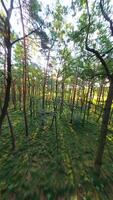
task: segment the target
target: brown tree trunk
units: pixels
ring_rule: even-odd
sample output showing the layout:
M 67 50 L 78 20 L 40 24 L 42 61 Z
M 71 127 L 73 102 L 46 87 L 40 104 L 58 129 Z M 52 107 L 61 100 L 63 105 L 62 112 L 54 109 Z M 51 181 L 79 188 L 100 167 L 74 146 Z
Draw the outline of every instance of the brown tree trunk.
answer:
M 15 136 L 14 135 L 13 128 L 9 115 L 7 111 L 7 118 L 8 122 L 11 135 L 12 143 L 12 150 L 15 150 L 16 144 Z
M 110 113 L 113 97 L 113 78 L 110 82 L 110 83 L 107 99 L 105 104 L 104 111 L 102 119 L 101 131 L 100 133 L 99 142 L 96 155 L 94 166 L 94 170 L 96 173 L 98 177 L 100 175 L 100 173 L 102 162 L 103 155 L 106 141 L 107 131 L 109 120 Z
M 19 1 L 20 11 L 22 26 L 24 40 L 23 38 L 24 45 L 23 43 L 24 48 L 24 52 L 23 65 L 24 63 L 23 70 L 23 111 L 24 115 L 25 129 L 26 136 L 28 136 L 28 123 L 27 119 L 26 104 L 26 100 L 27 86 L 27 74 L 26 76 L 27 70 L 27 54 L 26 45 L 27 47 L 26 43 L 25 32 L 24 22 L 22 9 L 20 0 Z
M 40 194 L 40 200 L 47 200 L 47 196 L 45 195 L 43 191 L 41 191 Z
M 11 50 L 10 35 L 10 28 L 9 26 L 8 37 L 6 43 L 7 47 L 6 45 L 7 51 L 7 72 L 6 87 L 5 92 L 4 103 L 1 111 L 0 120 L 0 134 L 1 132 L 2 124 L 5 117 L 6 116 L 9 103 L 10 97 L 11 80 Z
M 65 200 L 65 197 L 62 197 L 60 196 L 56 199 L 59 200 Z
M 20 112 L 22 109 L 22 91 L 21 82 L 19 87 L 18 85 L 18 96 L 19 106 Z
M 93 87 L 94 83 L 92 81 L 91 85 L 89 97 L 88 103 L 87 114 L 87 121 L 88 119 L 90 114 L 91 104 L 92 106 L 92 101 L 93 97 L 92 99 L 93 93 L 92 95 L 93 91 Z
M 12 82 L 12 100 L 14 107 L 15 111 L 16 109 L 16 90 L 15 85 L 16 83 L 14 79 Z
M 13 4 L 14 0 L 11 0 L 10 3 L 10 7 L 7 11 L 7 9 L 5 5 L 3 0 L 1 2 L 1 4 L 3 7 L 6 14 L 6 17 L 3 23 L 4 23 L 4 28 L 6 29 L 2 32 L 4 32 L 4 42 L 7 54 L 7 71 L 6 88 L 5 93 L 4 102 L 3 106 L 1 110 L 0 121 L 0 134 L 1 132 L 2 124 L 5 117 L 6 116 L 9 103 L 10 97 L 11 80 L 11 50 L 12 46 L 11 41 L 11 37 L 10 20 L 11 16 L 13 7 Z
M 81 114 L 82 116 L 83 109 L 85 102 L 85 91 L 84 82 L 83 80 L 82 85 L 81 98 L 81 107 L 80 109 L 81 111 L 80 110 Z
M 64 91 L 65 87 L 64 83 L 64 79 L 63 77 L 62 84 L 62 88 L 61 86 L 62 89 L 61 94 L 61 98 L 60 111 L 60 118 L 63 112 L 64 100 Z
M 50 50 L 49 50 L 47 58 L 47 63 L 44 75 L 44 81 L 43 86 L 43 90 L 42 103 L 42 108 L 44 111 L 45 107 L 45 97 L 46 89 L 47 77 L 48 69 L 50 56 Z
M 83 125 L 84 126 L 86 118 L 87 111 L 88 107 L 88 100 L 90 91 L 90 87 L 91 87 L 89 83 L 88 88 L 88 90 L 86 96 L 85 107 L 82 121 Z
M 78 78 L 76 74 L 76 78 L 74 86 L 74 90 L 72 102 L 71 117 L 70 122 L 71 124 L 73 121 L 73 117 L 75 104 L 75 99 L 76 95 L 77 87 Z

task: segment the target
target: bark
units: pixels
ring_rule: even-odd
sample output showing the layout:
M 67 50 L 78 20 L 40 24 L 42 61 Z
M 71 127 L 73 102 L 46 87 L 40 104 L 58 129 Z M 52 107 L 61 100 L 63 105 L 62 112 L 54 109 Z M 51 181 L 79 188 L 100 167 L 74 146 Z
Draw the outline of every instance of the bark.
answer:
M 78 87 L 76 95 L 77 96 L 76 99 L 76 108 L 79 108 L 79 104 L 80 94 L 80 87 Z
M 21 82 L 20 85 L 18 87 L 18 94 L 19 106 L 20 112 L 22 109 L 22 91 Z
M 43 191 L 41 191 L 40 194 L 40 200 L 47 200 L 47 197 Z
M 53 104 L 54 110 L 52 121 L 50 126 L 50 130 L 53 126 L 53 124 L 55 124 L 55 128 L 56 138 L 56 144 L 57 156 L 58 154 L 59 145 L 58 138 L 58 130 L 57 115 L 57 104 L 58 90 L 58 79 L 59 71 L 56 78 L 55 93 L 55 99 Z
M 15 150 L 16 144 L 15 136 L 13 131 L 13 127 L 8 113 L 7 111 L 7 118 L 8 122 L 11 135 L 12 143 L 12 150 Z
M 109 120 L 110 113 L 113 97 L 113 78 L 110 82 L 110 83 L 107 99 L 105 104 L 104 111 L 102 119 L 101 130 L 99 140 L 99 142 L 96 155 L 94 166 L 94 170 L 99 177 L 100 173 L 102 162 L 104 151 L 106 141 L 107 131 Z
M 109 122 L 109 126 L 111 124 L 113 112 L 113 108 L 110 113 Z
M 6 116 L 9 103 L 10 97 L 11 81 L 11 50 L 10 35 L 10 26 L 8 21 L 9 28 L 8 35 L 8 36 L 6 44 L 7 46 L 6 45 L 7 51 L 7 72 L 6 87 L 4 101 L 4 103 L 1 111 L 0 120 L 0 134 L 1 132 L 2 124 L 5 117 Z
M 96 104 L 99 105 L 101 100 L 102 93 L 103 89 L 103 80 L 100 85 L 99 92 L 98 90 L 97 100 Z
M 88 45 L 88 41 L 89 31 L 91 23 L 91 18 L 89 10 L 88 1 L 86 0 L 87 9 L 88 19 L 89 24 L 88 25 L 87 33 L 85 42 L 86 50 L 92 53 L 96 56 L 103 66 L 104 70 L 105 70 L 107 78 L 110 80 L 110 84 L 107 98 L 104 109 L 104 111 L 102 119 L 101 130 L 99 140 L 98 149 L 97 147 L 97 152 L 94 164 L 94 169 L 98 177 L 100 174 L 101 168 L 103 156 L 105 145 L 106 141 L 107 131 L 109 120 L 110 112 L 112 103 L 113 95 L 113 74 L 110 73 L 109 68 L 106 61 L 103 58 L 99 52 L 100 51 L 95 50 L 94 48 L 90 48 Z M 100 4 L 102 14 L 104 17 L 106 21 L 105 13 L 103 9 L 103 5 L 101 4 Z M 110 28 L 110 29 L 113 28 L 111 25 Z
M 24 51 L 23 70 L 23 111 L 24 115 L 25 131 L 27 137 L 28 135 L 28 125 L 27 116 L 26 105 L 26 101 L 27 85 L 27 51 L 26 49 L 27 47 L 25 35 L 25 31 L 24 22 L 22 9 L 20 0 L 19 1 L 20 10 L 21 20 L 22 25 L 23 37 L 24 37 L 23 42 Z
M 59 200 L 65 200 L 65 197 L 62 197 L 60 196 L 56 199 Z
M 3 7 L 6 14 L 6 17 L 4 21 L 4 30 L 3 30 L 5 34 L 4 35 L 4 41 L 6 49 L 7 55 L 7 71 L 6 88 L 5 93 L 4 102 L 3 106 L 1 110 L 0 121 L 0 134 L 1 132 L 2 124 L 5 117 L 6 116 L 9 103 L 10 97 L 11 80 L 11 50 L 12 46 L 11 41 L 11 37 L 10 22 L 10 18 L 12 13 L 13 5 L 13 1 L 15 0 L 11 0 L 10 3 L 10 7 L 8 11 L 5 5 L 3 0 L 1 0 L 2 7 Z
M 15 84 L 16 84 L 14 79 L 12 82 L 12 100 L 15 111 L 16 109 L 16 91 Z
M 71 116 L 70 123 L 74 122 L 73 121 L 73 117 L 75 104 L 75 100 L 77 88 L 77 86 L 78 78 L 76 74 L 76 78 L 74 86 L 74 91 L 73 95 L 72 104 Z
M 90 91 L 88 104 L 87 113 L 87 120 L 88 120 L 90 113 L 90 112 L 92 101 L 93 97 L 92 99 L 93 93 L 93 85 L 94 83 L 92 81 Z
M 47 77 L 48 69 L 50 56 L 50 50 L 49 50 L 47 59 L 47 63 L 44 75 L 44 80 L 43 87 L 43 91 L 42 104 L 42 108 L 44 111 L 45 107 L 45 95 L 46 89 Z
M 60 118 L 63 112 L 64 100 L 64 91 L 65 87 L 64 83 L 64 79 L 63 77 L 62 84 L 62 88 L 61 86 L 62 91 L 61 94 L 61 98 L 60 111 Z
M 99 115 L 97 119 L 97 122 L 99 122 L 99 121 L 102 116 L 103 111 L 104 107 L 104 99 L 105 93 L 104 95 L 105 91 L 105 87 L 103 85 L 102 94 L 102 102 L 100 111 Z
M 84 127 L 86 117 L 88 104 L 88 100 L 90 89 L 90 85 L 88 85 L 88 90 L 86 96 L 85 107 L 82 121 Z
M 81 112 L 80 110 L 81 114 L 82 115 L 85 99 L 85 91 L 84 82 L 83 80 L 82 86 L 81 99 L 81 110 L 80 108 Z

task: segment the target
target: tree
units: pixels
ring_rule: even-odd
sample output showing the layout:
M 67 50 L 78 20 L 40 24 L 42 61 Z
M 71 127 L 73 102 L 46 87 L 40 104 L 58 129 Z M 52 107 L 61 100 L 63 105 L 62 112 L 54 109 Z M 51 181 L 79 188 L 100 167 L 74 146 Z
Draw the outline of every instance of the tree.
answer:
M 5 12 L 6 16 L 4 17 L 1 16 L 0 18 L 2 18 L 2 21 L 4 25 L 2 30 L 4 39 L 5 47 L 6 45 L 7 57 L 7 77 L 6 88 L 4 100 L 4 105 L 3 105 L 0 117 L 0 132 L 1 134 L 1 129 L 3 121 L 6 115 L 9 102 L 10 96 L 11 80 L 11 51 L 12 47 L 11 40 L 11 31 L 10 20 L 12 12 L 13 6 L 13 4 L 14 0 L 11 0 L 10 3 L 10 7 L 8 10 L 6 7 L 3 0 L 1 1 L 2 5 L 2 6 Z
M 91 16 L 89 10 L 88 1 L 86 1 L 87 9 L 88 19 L 88 23 L 87 34 L 85 43 L 86 47 L 86 50 L 94 54 L 101 63 L 104 68 L 104 69 L 106 73 L 107 78 L 109 79 L 110 83 L 107 99 L 105 104 L 104 111 L 102 119 L 101 130 L 99 139 L 99 143 L 98 145 L 96 157 L 94 166 L 94 170 L 95 170 L 97 175 L 99 176 L 100 175 L 100 171 L 102 163 L 103 156 L 106 140 L 108 125 L 110 113 L 113 97 L 113 75 L 111 72 L 110 74 L 109 68 L 106 61 L 103 57 L 99 52 L 99 51 L 94 48 L 90 48 L 88 45 L 88 37 L 90 29 L 91 23 Z M 113 32 L 113 28 L 111 24 L 112 21 L 110 19 L 107 14 L 104 10 L 103 5 L 103 1 L 100 0 L 100 5 L 99 3 L 101 10 L 102 14 L 106 21 L 107 20 L 110 24 L 110 28 L 112 34 Z

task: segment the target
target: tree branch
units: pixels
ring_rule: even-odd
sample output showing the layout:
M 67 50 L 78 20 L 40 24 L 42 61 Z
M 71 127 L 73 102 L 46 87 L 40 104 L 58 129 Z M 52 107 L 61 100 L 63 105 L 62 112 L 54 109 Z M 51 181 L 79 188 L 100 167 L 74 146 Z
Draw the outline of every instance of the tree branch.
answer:
M 90 18 L 91 16 L 90 15 L 88 3 L 88 0 L 86 0 L 87 12 L 89 24 L 88 26 L 86 38 L 85 43 L 86 50 L 93 53 L 94 55 L 95 53 L 95 56 L 99 59 L 103 66 L 106 72 L 108 79 L 112 78 L 111 77 L 110 73 L 109 72 L 108 67 L 105 61 L 99 52 L 93 48 L 90 48 L 88 45 L 88 39 L 90 27 L 91 22 L 90 24 Z
M 109 17 L 105 11 L 103 7 L 102 0 L 100 0 L 100 6 L 102 14 L 105 20 L 109 22 L 110 26 L 111 34 L 113 37 L 113 23 L 111 19 Z M 103 2 L 104 2 L 104 1 L 103 0 Z
M 7 15 L 8 15 L 8 11 L 5 5 L 3 0 L 1 0 L 2 5 Z
M 111 48 L 102 54 L 102 57 L 109 53 L 113 50 L 113 47 Z
M 34 30 L 24 36 L 17 39 L 12 42 L 11 45 L 14 45 L 15 43 L 20 41 L 24 39 L 24 38 L 29 36 L 37 31 L 37 29 Z
M 10 19 L 12 12 L 14 0 L 11 0 L 10 4 L 10 8 L 8 10 L 8 15 L 9 19 Z
M 13 9 L 13 6 L 14 0 L 11 0 L 10 5 L 10 9 Z

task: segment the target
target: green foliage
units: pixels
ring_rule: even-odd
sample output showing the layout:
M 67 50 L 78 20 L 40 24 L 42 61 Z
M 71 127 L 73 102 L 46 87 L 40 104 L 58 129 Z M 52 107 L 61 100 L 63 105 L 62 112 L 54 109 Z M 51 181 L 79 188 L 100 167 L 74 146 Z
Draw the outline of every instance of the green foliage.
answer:
M 22 113 L 18 111 L 14 113 L 12 111 L 11 117 L 14 122 L 14 126 L 16 131 L 16 148 L 15 152 L 11 152 L 11 145 L 10 136 L 9 136 L 7 127 L 5 124 L 4 129 L 5 131 L 3 136 L 1 137 L 0 146 L 1 165 L 0 166 L 0 186 L 1 192 L 3 199 L 8 199 L 10 195 L 16 195 L 16 199 L 40 199 L 40 190 L 43 190 L 48 197 L 48 198 L 53 199 L 59 195 L 64 196 L 70 200 L 72 194 L 73 195 L 79 184 L 79 186 L 83 187 L 86 192 L 83 197 L 87 199 L 91 197 L 93 198 L 93 194 L 94 190 L 99 194 L 103 194 L 105 188 L 108 183 L 106 178 L 100 179 L 101 180 L 96 179 L 93 173 L 92 167 L 95 148 L 97 142 L 98 128 L 95 124 L 88 123 L 86 127 L 82 127 L 79 120 L 75 119 L 73 126 L 69 125 L 69 111 L 70 110 L 66 109 L 62 119 L 58 119 L 58 142 L 56 139 L 56 134 L 54 128 L 50 130 L 48 129 L 40 130 L 38 120 L 29 118 L 30 126 L 30 135 L 28 139 L 25 138 L 23 128 Z M 58 153 L 57 150 L 57 141 L 59 146 Z M 99 199 L 103 199 L 103 197 Z M 51 121 L 47 119 L 50 122 Z
M 21 65 L 23 61 L 24 51 L 23 47 L 21 43 L 17 43 L 15 49 L 14 48 L 15 57 L 15 61 L 19 64 L 17 65 Z
M 29 5 L 29 9 L 30 17 L 31 15 L 32 19 L 37 20 L 39 16 L 38 17 L 38 12 L 42 11 L 41 10 L 41 6 L 37 0 L 30 0 Z
M 35 35 L 28 40 L 27 54 L 26 87 L 26 113 L 28 122 L 29 136 L 25 138 L 25 128 L 23 114 L 24 110 L 23 105 L 23 75 L 24 51 L 22 41 L 17 42 L 13 48 L 12 63 L 12 79 L 11 92 L 8 112 L 10 116 L 16 143 L 16 147 L 14 151 L 12 149 L 12 136 L 10 132 L 9 125 L 6 118 L 3 125 L 3 132 L 0 136 L 0 194 L 3 200 L 12 199 L 39 200 L 42 191 L 47 196 L 48 200 L 58 199 L 60 197 L 70 200 L 75 198 L 75 194 L 83 193 L 83 199 L 100 200 L 104 200 L 105 194 L 113 184 L 113 167 L 111 164 L 112 156 L 109 156 L 109 151 L 105 148 L 104 158 L 102 168 L 102 173 L 100 178 L 96 177 L 93 169 L 95 153 L 97 146 L 101 117 L 97 124 L 97 119 L 103 112 L 108 90 L 108 85 L 104 85 L 104 93 L 101 94 L 103 102 L 97 103 L 99 91 L 99 86 L 102 81 L 106 81 L 106 74 L 102 64 L 97 61 L 91 54 L 86 51 L 85 46 L 86 37 L 88 29 L 88 18 L 86 10 L 86 1 L 84 0 L 73 2 L 72 8 L 81 11 L 79 18 L 75 19 L 75 26 L 70 22 L 66 22 L 67 16 L 71 11 L 57 0 L 54 11 L 47 7 L 45 20 L 40 16 L 41 6 L 38 0 L 29 0 L 29 16 L 32 21 L 31 26 L 36 29 Z M 101 17 L 101 13 L 99 9 L 99 0 L 94 3 L 89 3 L 91 15 L 91 21 L 88 40 L 88 46 L 99 51 L 101 55 L 112 47 L 112 41 L 109 34 L 108 27 Z M 3 97 L 5 93 L 3 64 L 5 63 L 1 53 L 0 66 L 0 83 L 3 87 L 0 88 L 0 107 L 4 101 Z M 37 60 L 36 64 L 31 55 L 33 45 L 36 47 L 36 51 L 40 52 L 47 63 L 46 67 L 44 61 L 43 68 L 39 67 L 40 56 Z M 102 57 L 109 67 L 109 70 L 112 75 L 113 69 L 112 51 Z M 107 142 L 110 148 L 110 155 L 112 155 L 113 145 L 113 139 L 111 133 L 107 137 Z M 16 37 L 15 33 L 11 32 L 11 39 L 13 42 Z M 91 86 L 94 86 L 93 89 L 94 96 L 88 93 L 89 88 L 91 91 Z M 45 108 L 42 110 L 42 105 L 43 97 L 45 97 Z M 72 110 L 73 108 L 73 122 L 69 123 Z M 112 122 L 112 110 L 110 114 L 111 119 L 109 123 L 110 131 Z M 14 92 L 15 93 L 16 109 L 13 105 Z M 86 113 L 87 116 L 83 125 L 83 118 Z M 4 24 L 0 19 L 1 29 Z M 107 12 L 107 5 L 110 10 L 108 2 L 105 6 Z M 1 36 L 2 45 L 4 43 Z M 37 37 L 39 42 L 35 43 L 37 39 Z M 76 93 L 74 99 L 74 90 Z M 96 21 L 100 17 L 99 22 Z M 32 46 L 30 42 L 34 42 Z M 62 106 L 62 114 L 60 112 Z M 48 51 L 50 54 L 48 57 Z

